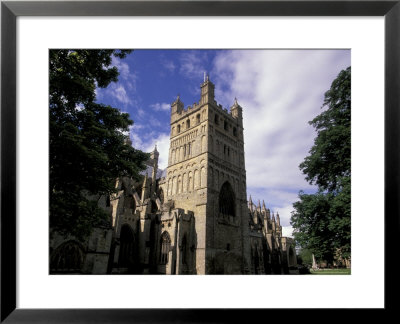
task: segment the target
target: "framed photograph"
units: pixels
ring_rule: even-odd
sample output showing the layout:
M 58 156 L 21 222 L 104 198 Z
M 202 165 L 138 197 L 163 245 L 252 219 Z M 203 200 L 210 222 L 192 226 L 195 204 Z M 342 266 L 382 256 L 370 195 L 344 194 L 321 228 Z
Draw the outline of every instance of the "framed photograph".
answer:
M 72 1 L 3 1 L 1 7 L 1 131 L 2 187 L 1 210 L 1 322 L 133 322 L 150 321 L 219 322 L 234 321 L 239 311 L 248 316 L 254 307 L 262 318 L 269 309 L 318 308 L 358 308 L 393 309 L 394 301 L 391 297 L 397 280 L 389 257 L 397 254 L 392 240 L 398 235 L 399 104 L 400 1 L 145 1 Z M 157 82 L 169 83 L 169 93 L 160 97 L 155 88 L 148 93 L 153 101 L 141 101 L 148 111 L 135 107 L 134 125 L 148 136 L 145 143 L 130 129 L 130 140 L 136 140 L 137 146 L 146 151 L 153 145 L 144 178 L 137 182 L 117 180 L 118 197 L 108 194 L 95 198 L 108 209 L 117 234 L 99 225 L 85 246 L 49 233 L 49 196 L 54 197 L 55 188 L 49 194 L 49 81 L 60 68 L 52 64 L 63 55 L 63 49 L 134 49 L 135 61 L 129 56 L 124 64 L 125 54 L 113 60 L 126 83 L 112 89 L 96 90 L 96 96 L 111 106 L 114 100 L 127 107 L 134 99 L 126 95 L 126 89 L 137 91 L 136 76 L 128 70 L 139 71 L 149 88 Z M 276 213 L 248 197 L 254 192 L 245 187 L 258 178 L 271 181 L 271 191 L 256 192 L 277 198 L 283 195 L 276 187 L 287 178 L 276 179 L 262 168 L 269 156 L 280 152 L 273 145 L 287 151 L 290 137 L 294 148 L 305 144 L 297 136 L 298 145 L 289 130 L 295 129 L 301 107 L 316 104 L 306 86 L 308 79 L 288 80 L 288 71 L 307 71 L 325 92 L 337 74 L 351 65 L 351 275 L 343 276 L 272 276 L 242 276 L 237 274 L 288 274 L 297 269 L 293 241 L 285 237 L 289 229 L 289 217 L 278 217 L 287 205 L 272 205 Z M 201 214 L 215 214 L 213 253 L 219 258 L 210 259 L 202 249 Z M 250 209 L 249 260 L 237 258 L 236 252 L 246 256 L 247 247 L 238 217 Z M 199 157 L 198 168 L 187 163 L 196 152 L 209 154 L 207 168 Z M 260 153 L 258 167 L 240 156 L 245 152 Z M 189 140 L 191 131 L 204 123 L 199 142 Z M 274 110 L 268 117 L 252 107 L 261 104 Z M 204 274 L 208 276 L 145 276 L 136 274 Z M 183 90 L 198 101 L 185 107 Z M 251 133 L 258 141 L 243 140 L 243 132 Z M 203 75 L 196 89 L 191 74 Z M 155 118 L 165 113 L 166 128 Z M 268 128 L 273 140 L 260 136 Z M 329 74 L 330 83 L 323 79 L 321 70 Z M 273 74 L 269 83 L 259 76 Z M 242 113 L 249 106 L 243 128 Z M 269 102 L 271 95 L 282 106 Z M 166 155 L 159 159 L 159 150 L 165 150 Z M 265 233 L 257 229 L 263 226 L 268 229 Z M 133 250 L 139 240 L 140 251 Z M 322 284 L 328 295 L 319 291 Z M 276 157 L 275 163 L 286 166 Z M 80 235 L 75 226 L 72 233 Z M 244 298 L 250 291 L 251 300 Z

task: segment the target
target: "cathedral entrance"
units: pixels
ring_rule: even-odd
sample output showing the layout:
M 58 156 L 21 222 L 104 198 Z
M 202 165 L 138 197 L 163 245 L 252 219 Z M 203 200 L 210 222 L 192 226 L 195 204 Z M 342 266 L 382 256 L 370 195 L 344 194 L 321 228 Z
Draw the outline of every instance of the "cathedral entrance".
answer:
M 134 268 L 135 260 L 135 253 L 134 249 L 135 245 L 135 241 L 134 234 L 132 229 L 129 225 L 125 224 L 121 226 L 120 241 L 120 247 L 119 252 L 118 267 L 123 268 L 128 268 L 128 272 L 133 272 Z

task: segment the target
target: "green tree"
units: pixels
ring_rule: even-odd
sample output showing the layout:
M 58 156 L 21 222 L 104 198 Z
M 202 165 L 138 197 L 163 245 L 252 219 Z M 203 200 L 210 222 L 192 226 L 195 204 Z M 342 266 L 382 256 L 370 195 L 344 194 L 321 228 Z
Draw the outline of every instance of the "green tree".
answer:
M 298 253 L 297 258 L 298 256 L 298 263 L 303 265 L 311 267 L 312 265 L 312 254 L 310 250 L 306 249 L 301 249 Z
M 105 88 L 112 82 L 116 82 L 119 74 L 117 68 L 112 66 L 112 57 L 123 58 L 131 51 L 115 50 L 50 50 L 49 79 L 50 83 L 49 96 L 50 144 L 50 227 L 66 235 L 70 234 L 80 238 L 88 235 L 93 227 L 109 221 L 104 211 L 98 206 L 96 198 L 115 192 L 115 180 L 122 175 L 138 179 L 140 171 L 145 168 L 144 163 L 148 155 L 126 144 L 128 137 L 126 133 L 133 122 L 127 113 L 121 113 L 119 109 L 96 103 L 96 87 Z
M 291 223 L 294 229 L 294 235 L 297 242 L 302 248 L 311 250 L 317 259 L 331 261 L 339 248 L 344 258 L 350 257 L 350 229 L 351 217 L 350 213 L 351 199 L 351 69 L 349 66 L 346 70 L 342 70 L 332 84 L 330 89 L 326 92 L 322 108 L 328 108 L 309 123 L 318 131 L 314 143 L 308 155 L 299 167 L 306 176 L 307 182 L 318 185 L 318 192 L 314 194 L 306 194 L 300 190 L 299 200 L 293 204 L 294 210 L 291 217 Z

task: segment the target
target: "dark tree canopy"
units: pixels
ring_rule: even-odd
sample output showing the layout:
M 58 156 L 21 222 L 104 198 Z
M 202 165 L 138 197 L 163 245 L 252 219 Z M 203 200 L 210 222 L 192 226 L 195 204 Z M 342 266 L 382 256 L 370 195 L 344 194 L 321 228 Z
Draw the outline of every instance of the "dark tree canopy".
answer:
M 328 108 L 309 123 L 317 130 L 317 136 L 310 151 L 310 155 L 305 158 L 304 162 L 300 164 L 300 168 L 306 176 L 306 180 L 312 184 L 315 183 L 323 190 L 335 190 L 340 184 L 341 178 L 350 176 L 351 156 L 351 67 L 341 72 L 333 82 L 330 89 L 325 94 L 325 99 L 322 108 L 326 107 Z
M 339 250 L 343 258 L 350 258 L 351 198 L 351 68 L 349 67 L 345 70 L 341 71 L 332 84 L 330 89 L 325 94 L 325 99 L 322 108 L 328 108 L 309 123 L 317 130 L 317 135 L 309 154 L 299 166 L 309 183 L 318 185 L 318 192 L 314 194 L 299 193 L 299 200 L 293 204 L 294 210 L 291 219 L 291 223 L 294 229 L 294 235 L 297 242 L 302 248 L 307 249 L 314 253 L 317 259 L 331 262 Z
M 64 234 L 70 234 L 80 238 L 90 233 L 93 227 L 108 221 L 105 212 L 98 207 L 97 200 L 102 195 L 108 195 L 115 192 L 115 181 L 119 176 L 139 177 L 139 172 L 145 168 L 143 162 L 147 159 L 148 155 L 126 144 L 129 137 L 125 134 L 133 123 L 128 114 L 110 106 L 96 103 L 95 89 L 107 87 L 111 82 L 116 82 L 119 74 L 116 67 L 111 67 L 112 57 L 124 58 L 130 51 L 114 50 L 50 50 L 49 76 L 50 80 L 49 98 L 50 142 L 50 227 Z

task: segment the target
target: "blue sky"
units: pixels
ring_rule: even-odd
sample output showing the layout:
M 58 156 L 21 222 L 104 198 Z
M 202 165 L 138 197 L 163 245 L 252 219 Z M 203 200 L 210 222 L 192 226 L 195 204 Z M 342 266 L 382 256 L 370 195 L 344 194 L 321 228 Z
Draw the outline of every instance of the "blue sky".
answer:
M 280 213 L 284 234 L 291 235 L 291 229 L 289 221 L 293 203 L 297 200 L 298 191 L 314 192 L 315 188 L 307 183 L 298 166 L 308 154 L 316 134 L 308 122 L 321 112 L 324 95 L 339 72 L 352 64 L 350 50 L 135 50 L 123 60 L 114 59 L 113 63 L 120 71 L 119 81 L 104 89 L 97 89 L 97 101 L 111 105 L 129 113 L 134 122 L 130 135 L 134 147 L 146 151 L 151 151 L 156 143 L 160 154 L 160 167 L 164 169 L 167 165 L 169 142 L 170 103 L 174 101 L 178 94 L 187 107 L 200 99 L 200 85 L 206 72 L 215 86 L 216 101 L 226 108 L 232 106 L 235 96 L 243 109 L 244 121 L 245 159 L 247 179 L 247 196 L 251 195 L 254 203 L 264 200 L 267 208 Z

